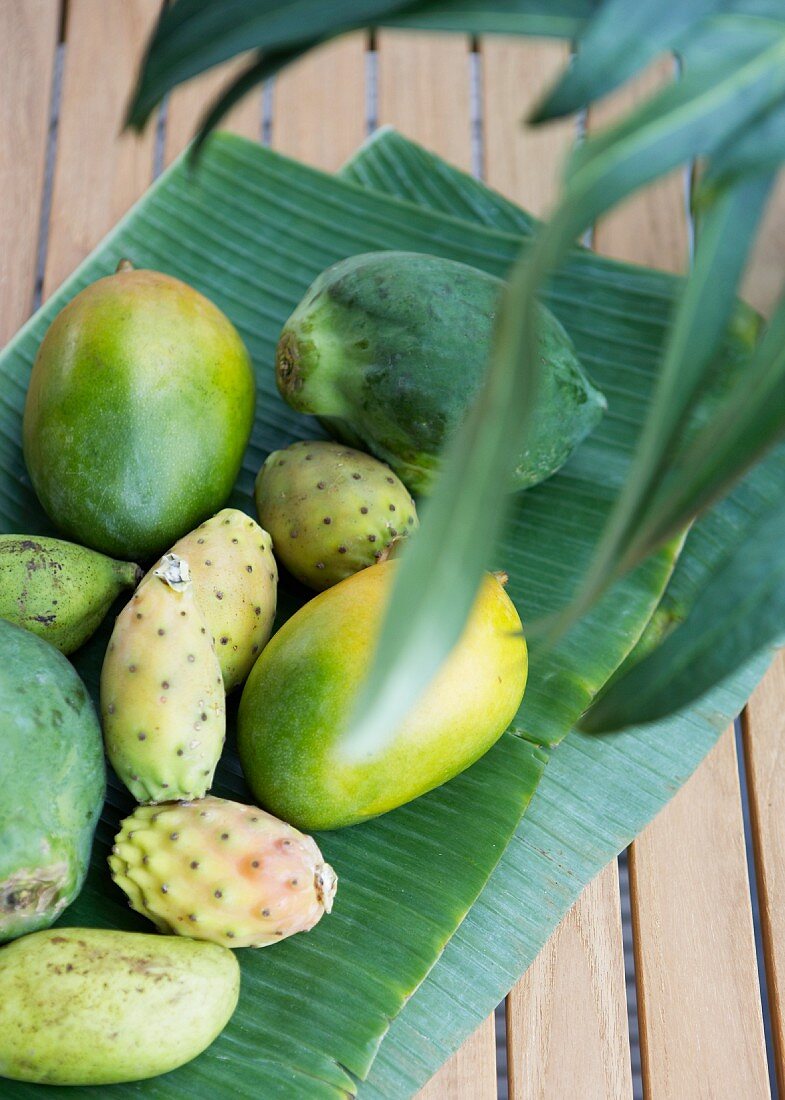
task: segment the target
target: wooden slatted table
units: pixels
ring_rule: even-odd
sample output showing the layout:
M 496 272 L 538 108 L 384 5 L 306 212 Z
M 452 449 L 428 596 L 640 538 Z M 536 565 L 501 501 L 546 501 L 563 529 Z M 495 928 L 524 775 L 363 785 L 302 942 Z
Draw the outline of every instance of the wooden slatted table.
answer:
M 141 49 L 160 8 L 157 0 L 0 0 L 0 341 L 5 342 L 28 317 L 39 296 L 47 297 L 152 181 L 155 171 L 182 151 L 207 100 L 229 75 L 219 70 L 172 94 L 161 124 L 163 139 L 157 153 L 155 127 L 140 138 L 120 134 L 120 123 Z M 651 1099 L 764 1098 L 770 1093 L 753 925 L 739 770 L 733 733 L 730 729 L 696 774 L 630 849 L 629 869 L 643 1091 Z M 539 214 L 545 214 L 556 193 L 559 165 L 579 133 L 574 119 L 532 135 L 518 121 L 567 59 L 565 45 L 381 32 L 373 42 L 360 32 L 330 45 L 283 73 L 270 93 L 250 97 L 229 116 L 228 127 L 330 171 L 339 167 L 375 125 L 390 123 Z M 633 1091 L 618 871 L 614 861 L 585 891 L 507 1000 L 506 1033 L 509 1096 L 515 1100 L 630 1097 Z M 785 659 L 779 658 L 741 717 L 772 1038 L 772 1057 L 781 1087 L 785 1087 L 785 831 Z M 593 246 L 605 254 L 672 270 L 684 267 L 689 238 L 684 177 L 676 174 L 627 204 L 595 228 Z M 491 1100 L 497 1096 L 497 1050 L 493 1019 L 489 1019 L 421 1092 L 421 1100 Z M 746 286 L 749 301 L 766 311 L 779 289 L 785 233 L 785 186 L 775 198 Z M 672 77 L 669 64 L 661 64 L 583 120 L 589 132 L 609 121 L 646 89 Z

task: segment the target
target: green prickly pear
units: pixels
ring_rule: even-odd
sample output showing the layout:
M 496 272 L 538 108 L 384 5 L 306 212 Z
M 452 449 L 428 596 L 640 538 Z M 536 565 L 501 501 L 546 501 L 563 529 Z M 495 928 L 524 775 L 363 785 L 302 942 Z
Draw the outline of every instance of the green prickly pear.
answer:
M 141 577 L 141 570 L 133 563 L 117 561 L 81 546 L 53 538 L 10 534 L 0 536 L 0 617 L 19 625 L 49 642 L 67 655 L 80 647 L 97 629 L 115 599 L 123 589 L 134 586 Z
M 123 822 L 109 859 L 114 879 L 125 892 L 133 908 L 154 922 L 161 931 L 207 940 L 233 947 L 263 947 L 301 931 L 310 930 L 331 908 L 337 881 L 333 869 L 326 864 L 314 840 L 259 808 L 209 796 L 197 801 L 140 807 Z
M 263 527 L 271 533 L 276 556 L 297 579 L 320 592 L 381 559 L 393 540 L 406 536 L 417 527 L 416 507 L 408 491 L 388 466 L 368 455 L 334 442 L 297 442 L 268 456 L 257 477 L 255 493 L 257 509 Z
M 115 930 L 67 927 L 27 935 L 0 951 L 0 1075 L 14 1080 L 62 1086 L 98 1086 L 141 1080 L 171 1071 L 197 1056 L 216 1038 L 235 1011 L 240 987 L 240 970 L 234 953 L 214 944 Z
M 196 601 L 204 615 L 213 639 L 227 693 L 245 680 L 259 653 L 269 639 L 276 611 L 277 571 L 270 537 L 249 515 L 234 509 L 225 509 L 176 542 L 170 552 L 188 561 Z
M 101 707 L 107 756 L 119 776 L 140 803 L 201 797 L 210 787 L 225 737 L 225 704 L 220 667 L 205 619 L 195 600 L 187 563 L 174 555 L 165 556 L 162 566 L 148 575 L 117 619 L 104 661 L 101 678 Z

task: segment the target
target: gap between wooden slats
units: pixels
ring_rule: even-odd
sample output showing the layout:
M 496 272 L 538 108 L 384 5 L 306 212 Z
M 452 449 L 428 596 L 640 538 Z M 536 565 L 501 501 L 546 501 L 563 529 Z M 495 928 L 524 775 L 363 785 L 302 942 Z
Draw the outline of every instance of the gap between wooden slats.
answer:
M 59 4 L 51 0 L 30 0 L 22 5 L 16 0 L 0 0 L 0 194 L 3 200 L 0 227 L 0 346 L 4 345 L 30 314 L 34 299 L 41 214 L 54 68 L 60 20 Z
M 743 744 L 749 795 L 753 844 L 757 876 L 761 924 L 777 1082 L 780 1094 L 785 1095 L 785 827 L 785 652 L 781 651 L 751 699 L 742 717 Z M 744 280 L 743 293 L 746 300 L 765 315 L 770 314 L 783 288 L 783 256 L 785 252 L 785 178 L 781 178 L 774 192 Z
M 735 743 L 730 729 L 688 783 L 632 845 L 630 859 L 631 892 L 644 1090 L 652 1100 L 698 1096 L 763 1098 L 769 1094 L 759 986 L 757 974 Z M 683 270 L 688 252 L 688 234 L 682 177 L 675 173 L 625 204 L 596 227 L 595 246 L 601 252 L 671 270 Z M 655 87 L 672 78 L 672 66 L 666 60 L 641 79 L 589 113 L 588 132 L 612 121 Z
M 617 864 L 613 862 L 589 885 L 554 933 L 529 969 L 507 998 L 507 1047 L 510 1100 L 559 1100 L 566 1096 L 627 1098 L 631 1094 L 631 1076 Z M 487 37 L 480 42 L 485 174 L 488 183 L 538 216 L 546 215 L 556 199 L 562 166 L 577 136 L 576 119 L 569 119 L 537 129 L 526 128 L 521 123 L 567 63 L 570 51 L 566 45 Z

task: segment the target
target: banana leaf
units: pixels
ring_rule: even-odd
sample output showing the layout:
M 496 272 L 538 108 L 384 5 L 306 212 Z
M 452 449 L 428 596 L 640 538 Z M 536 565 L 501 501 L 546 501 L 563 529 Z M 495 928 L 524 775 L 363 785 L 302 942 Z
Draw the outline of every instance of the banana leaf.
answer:
M 554 751 L 530 806 L 483 891 L 429 975 L 392 1024 L 358 1096 L 368 1100 L 412 1095 L 480 1024 L 523 973 L 581 890 L 650 821 L 693 771 L 743 705 L 770 662 L 770 650 L 755 657 L 689 709 L 662 721 L 601 738 L 572 731 Z M 656 648 L 675 623 L 685 621 L 714 572 L 753 535 L 760 518 L 781 496 L 785 450 L 781 446 L 741 481 L 729 495 L 692 526 L 658 609 L 622 669 Z M 534 226 L 529 215 L 498 194 L 391 130 L 379 133 L 346 165 L 346 175 L 369 186 L 439 210 L 472 215 L 486 225 L 526 232 Z M 618 285 L 619 306 L 647 273 L 638 268 L 608 263 L 606 273 L 629 274 L 628 288 Z
M 425 976 L 484 885 L 513 833 L 542 773 L 546 757 L 533 741 L 561 738 L 638 639 L 663 590 L 675 555 L 661 554 L 625 580 L 580 636 L 532 663 L 533 706 L 522 724 L 533 740 L 507 735 L 481 762 L 451 784 L 376 822 L 318 838 L 341 879 L 337 908 L 315 931 L 264 951 L 242 951 L 243 999 L 230 1025 L 216 1043 L 190 1066 L 147 1084 L 117 1087 L 117 1093 L 163 1097 L 253 1089 L 263 1095 L 335 1096 L 353 1092 L 369 1068 L 387 1026 Z M 260 396 L 254 432 L 232 502 L 250 510 L 253 478 L 266 453 L 293 440 L 318 434 L 315 421 L 295 415 L 277 396 L 272 374 L 273 351 L 281 325 L 317 273 L 339 257 L 370 249 L 401 248 L 438 252 L 504 275 L 520 247 L 520 236 L 483 228 L 313 171 L 235 137 L 214 140 L 196 176 L 181 161 L 164 176 L 10 344 L 0 358 L 0 525 L 7 531 L 46 532 L 51 530 L 32 493 L 21 456 L 20 425 L 28 374 L 40 338 L 57 310 L 87 283 L 112 271 L 121 257 L 180 276 L 210 296 L 233 318 L 247 342 L 257 369 Z M 615 484 L 629 458 L 651 379 L 644 369 L 631 421 L 611 418 L 585 458 L 531 503 L 537 533 L 520 517 L 521 542 L 502 555 L 526 615 L 553 610 L 587 558 Z M 126 792 L 113 780 L 97 836 L 91 874 L 82 895 L 63 917 L 62 924 L 144 928 L 109 881 L 105 858 L 120 819 L 132 806 Z M 248 798 L 232 744 L 228 746 L 215 789 L 219 794 Z M 629 324 L 622 317 L 614 321 L 613 288 L 599 288 L 596 315 L 588 305 L 579 311 L 582 326 Z M 75 660 L 94 693 L 109 626 Z M 554 290 L 553 302 L 565 318 L 578 316 L 572 305 L 590 286 L 584 273 L 578 286 L 567 281 Z M 300 604 L 307 593 L 285 579 L 281 597 L 284 616 Z M 38 1092 L 36 1085 L 6 1084 L 4 1096 L 26 1096 Z M 63 1095 L 103 1095 L 106 1090 L 70 1089 Z M 655 345 L 665 321 L 656 320 L 651 328 Z M 559 690 L 549 708 L 548 676 Z M 563 510 L 580 515 L 579 523 L 564 523 Z M 535 533 L 547 538 L 539 553 Z M 607 630 L 603 614 L 612 616 L 613 629 Z

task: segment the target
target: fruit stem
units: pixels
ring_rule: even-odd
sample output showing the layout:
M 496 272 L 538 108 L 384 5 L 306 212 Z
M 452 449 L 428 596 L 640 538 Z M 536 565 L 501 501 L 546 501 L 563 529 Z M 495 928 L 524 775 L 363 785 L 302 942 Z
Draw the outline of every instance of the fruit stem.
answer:
M 134 265 L 128 258 L 121 258 L 116 268 L 115 274 L 116 273 L 131 271 L 135 270 Z
M 502 587 L 506 586 L 509 580 L 509 576 L 506 571 L 500 570 L 502 571 L 493 571 L 492 574 Z

